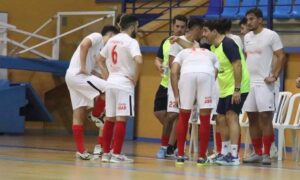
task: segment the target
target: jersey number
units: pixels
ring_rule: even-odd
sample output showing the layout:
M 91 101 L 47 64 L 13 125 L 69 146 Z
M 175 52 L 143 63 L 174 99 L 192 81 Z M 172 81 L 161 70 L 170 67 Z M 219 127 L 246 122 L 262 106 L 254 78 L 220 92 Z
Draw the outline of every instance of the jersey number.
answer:
M 115 52 L 117 45 L 116 45 L 114 46 L 113 46 L 111 54 L 112 58 L 113 65 L 114 64 L 118 63 L 117 62 L 117 59 L 118 55 L 116 51 Z

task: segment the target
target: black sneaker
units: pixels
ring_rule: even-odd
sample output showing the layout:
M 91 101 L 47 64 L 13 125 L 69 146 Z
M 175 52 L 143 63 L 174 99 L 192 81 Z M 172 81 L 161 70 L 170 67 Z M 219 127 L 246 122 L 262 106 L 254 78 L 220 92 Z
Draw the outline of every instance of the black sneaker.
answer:
M 176 165 L 184 165 L 184 160 L 185 162 L 184 157 L 180 156 L 179 156 L 178 157 L 176 161 Z
M 204 166 L 209 164 L 209 163 L 208 159 L 201 157 L 199 158 L 198 158 L 197 162 L 197 166 Z

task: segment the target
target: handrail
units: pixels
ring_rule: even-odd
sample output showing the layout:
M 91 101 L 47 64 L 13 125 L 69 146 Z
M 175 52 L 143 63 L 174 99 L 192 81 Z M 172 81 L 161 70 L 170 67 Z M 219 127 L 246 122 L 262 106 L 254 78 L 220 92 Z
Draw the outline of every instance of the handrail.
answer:
M 74 32 L 79 30 L 96 23 L 97 22 L 101 21 L 107 18 L 112 17 L 113 16 L 109 14 L 110 15 L 105 16 L 89 22 L 80 26 L 69 31 L 52 38 L 49 39 L 45 41 L 35 45 L 31 47 L 18 52 L 17 54 L 21 54 L 36 48 L 48 43 L 49 43 L 55 40 L 70 34 Z
M 165 3 L 169 1 L 170 0 L 165 0 L 161 2 L 155 6 L 151 8 L 144 12 L 144 14 L 145 14 L 160 6 Z M 164 7 L 167 8 L 168 10 L 168 7 Z

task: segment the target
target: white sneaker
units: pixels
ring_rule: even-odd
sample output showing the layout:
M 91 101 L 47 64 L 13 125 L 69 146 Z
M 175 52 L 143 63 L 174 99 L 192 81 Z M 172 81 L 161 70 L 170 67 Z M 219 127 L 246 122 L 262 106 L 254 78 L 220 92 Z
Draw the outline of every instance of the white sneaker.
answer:
M 243 159 L 243 163 L 261 163 L 262 159 L 262 156 L 260 155 L 255 154 L 257 153 L 253 153 L 247 157 Z
M 77 151 L 75 155 L 76 157 L 77 158 L 83 160 L 90 160 L 92 157 L 92 155 L 86 151 L 82 153 L 78 152 Z
M 238 157 L 234 157 L 230 154 L 232 153 L 228 153 L 226 156 L 222 156 L 217 160 L 216 161 L 217 164 L 227 166 L 236 166 L 240 165 L 240 161 Z
M 102 128 L 104 125 L 104 121 L 105 113 L 103 113 L 98 117 L 93 116 L 91 111 L 89 115 L 88 114 L 88 119 L 93 122 L 94 122 L 97 127 Z
M 94 159 L 97 159 L 101 157 L 103 153 L 103 149 L 102 149 L 101 145 L 97 144 L 98 145 L 95 145 L 93 153 Z
M 273 158 L 277 158 L 278 156 L 278 152 L 277 148 L 275 144 L 275 142 L 273 142 L 271 146 L 270 153 L 270 157 Z
M 111 154 L 109 153 L 103 153 L 101 161 L 104 162 L 110 162 L 111 156 Z
M 129 159 L 127 156 L 123 155 L 112 154 L 110 161 L 110 162 L 115 163 L 133 163 L 134 161 L 133 159 Z

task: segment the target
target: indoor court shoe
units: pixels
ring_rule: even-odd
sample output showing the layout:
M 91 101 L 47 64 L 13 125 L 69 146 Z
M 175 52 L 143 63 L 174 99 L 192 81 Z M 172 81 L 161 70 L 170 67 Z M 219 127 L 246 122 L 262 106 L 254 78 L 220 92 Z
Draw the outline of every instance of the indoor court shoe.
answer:
M 229 153 L 225 156 L 224 156 L 215 162 L 219 165 L 228 166 L 235 166 L 240 165 L 240 162 L 238 157 L 234 157 L 230 154 L 232 153 Z
M 176 165 L 184 165 L 184 161 L 185 161 L 183 156 L 178 156 L 176 161 Z
M 110 162 L 111 156 L 111 154 L 109 153 L 103 153 L 101 161 L 104 162 Z
M 165 159 L 167 151 L 167 148 L 165 147 L 160 147 L 159 151 L 157 152 L 156 157 L 159 159 Z
M 278 150 L 275 144 L 275 142 L 273 142 L 271 146 L 270 153 L 271 160 L 273 158 L 277 158 L 278 156 Z
M 262 156 L 262 162 L 261 160 L 262 165 L 271 165 L 271 159 L 269 155 L 265 154 Z
M 86 152 L 80 153 L 81 152 L 76 152 L 76 158 L 83 160 L 90 160 L 92 157 L 93 156 L 89 153 L 85 151 Z
M 104 125 L 104 121 L 105 113 L 103 113 L 98 117 L 93 116 L 91 112 L 88 116 L 88 119 L 93 122 L 94 122 L 97 127 L 102 128 Z
M 100 158 L 102 155 L 103 154 L 103 150 L 99 144 L 98 144 L 96 145 L 95 145 L 93 153 L 94 159 Z
M 166 155 L 165 157 L 169 159 L 175 159 L 176 157 L 176 151 L 175 153 L 176 147 L 174 146 L 169 145 L 167 148 Z
M 198 158 L 197 162 L 197 166 L 204 166 L 209 165 L 209 160 L 205 158 L 201 157 L 199 158 Z
M 133 163 L 134 161 L 135 160 L 131 159 L 124 155 L 118 154 L 120 155 L 116 154 L 112 154 L 110 161 L 112 163 Z
M 214 164 L 215 164 L 217 160 L 219 160 L 223 158 L 223 155 L 220 153 L 215 153 L 211 155 L 207 158 L 209 163 Z
M 243 159 L 243 163 L 261 163 L 262 161 L 262 156 L 255 153 L 252 153 L 251 155 Z

